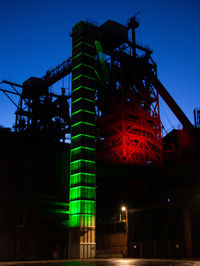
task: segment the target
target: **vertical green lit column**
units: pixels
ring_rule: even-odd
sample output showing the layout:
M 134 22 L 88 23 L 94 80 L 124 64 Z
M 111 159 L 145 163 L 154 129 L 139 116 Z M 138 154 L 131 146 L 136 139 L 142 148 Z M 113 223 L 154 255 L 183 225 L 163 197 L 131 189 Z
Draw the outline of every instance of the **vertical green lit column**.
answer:
M 95 52 L 94 42 L 90 39 L 91 31 L 95 27 L 92 25 L 84 22 L 80 22 L 74 26 L 72 34 L 73 41 L 72 50 L 72 105 L 71 142 L 70 165 L 70 255 L 71 258 L 90 258 L 95 257 L 96 246 L 95 235 L 96 199 L 96 160 L 95 137 L 95 85 L 94 72 L 95 62 L 94 58 Z

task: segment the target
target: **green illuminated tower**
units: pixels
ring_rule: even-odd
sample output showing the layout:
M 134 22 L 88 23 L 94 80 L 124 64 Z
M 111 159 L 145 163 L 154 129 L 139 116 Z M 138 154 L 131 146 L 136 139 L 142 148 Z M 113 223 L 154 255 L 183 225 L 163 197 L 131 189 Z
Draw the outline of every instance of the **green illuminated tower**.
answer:
M 71 136 L 70 180 L 70 218 L 69 257 L 74 258 L 90 258 L 94 257 L 96 252 L 95 229 L 96 205 L 96 160 L 95 137 L 95 80 L 94 76 L 95 60 L 95 50 L 94 39 L 96 28 L 97 27 L 89 23 L 81 21 L 73 27 L 72 36 L 72 113 Z

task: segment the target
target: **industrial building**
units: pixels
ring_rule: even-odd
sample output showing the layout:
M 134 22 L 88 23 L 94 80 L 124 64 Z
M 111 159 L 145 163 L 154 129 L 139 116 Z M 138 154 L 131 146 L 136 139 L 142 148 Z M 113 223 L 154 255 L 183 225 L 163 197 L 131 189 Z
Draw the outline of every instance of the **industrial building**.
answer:
M 47 71 L 43 78 L 31 77 L 20 85 L 6 80 L 1 81 L 9 87 L 0 90 L 11 99 L 12 94 L 18 95 L 20 100 L 17 106 L 14 132 L 4 128 L 0 130 L 1 139 L 0 150 L 1 213 L 0 224 L 1 239 L 0 244 L 0 260 L 63 258 L 85 258 L 118 256 L 168 258 L 198 257 L 200 253 L 199 206 L 200 138 L 200 109 L 194 109 L 195 125 L 191 123 L 157 77 L 157 66 L 152 57 L 152 49 L 136 42 L 135 30 L 140 24 L 134 15 L 125 26 L 110 19 L 100 26 L 88 21 L 81 21 L 74 26 L 71 33 L 72 43 L 72 56 L 56 67 Z M 160 95 L 182 124 L 183 129 L 173 130 L 162 139 L 159 103 Z M 69 78 L 69 88 L 63 88 L 57 94 L 51 92 L 50 86 L 65 77 Z M 120 210 L 122 205 L 126 206 L 125 211 Z

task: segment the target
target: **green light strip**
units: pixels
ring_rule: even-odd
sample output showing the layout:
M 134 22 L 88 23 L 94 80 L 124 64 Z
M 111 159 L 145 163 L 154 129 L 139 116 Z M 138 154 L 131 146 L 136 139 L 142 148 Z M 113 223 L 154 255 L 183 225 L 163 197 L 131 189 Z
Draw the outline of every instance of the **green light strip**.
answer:
M 95 68 L 91 66 L 86 64 L 80 63 L 80 64 L 73 68 L 72 71 L 76 69 L 81 66 L 83 66 L 87 67 L 91 69 L 95 69 Z
M 76 160 L 72 162 L 69 163 L 72 164 L 80 162 L 84 162 L 93 163 L 97 163 L 94 161 L 82 159 L 78 159 L 80 160 Z
M 95 138 L 95 136 L 93 136 L 85 134 L 79 134 L 70 138 L 72 139 L 82 136 L 93 138 Z
M 76 77 L 73 79 L 71 80 L 74 81 L 78 79 L 78 78 L 83 77 L 93 80 L 95 80 L 95 78 L 85 75 L 81 74 L 80 75 Z
M 88 147 L 81 146 L 73 149 L 71 149 L 71 151 L 75 151 L 81 149 L 86 149 L 90 150 L 95 151 L 96 149 Z
M 95 103 L 95 101 L 87 98 L 81 97 L 76 100 L 72 101 L 72 104 L 77 102 L 78 101 L 83 100 Z
M 72 49 L 74 49 L 79 46 L 79 45 L 84 44 L 92 48 L 94 48 L 94 46 L 85 42 L 82 41 L 80 42 L 73 47 Z
M 81 88 L 87 89 L 88 90 L 96 92 L 95 91 L 97 90 L 84 86 L 80 86 L 71 91 L 74 92 L 78 90 Z
M 80 112 L 84 112 L 92 114 L 95 114 L 95 112 L 89 111 L 84 109 L 80 109 L 76 111 L 71 114 L 74 115 Z
M 78 126 L 80 124 L 84 124 L 92 126 L 95 126 L 95 124 L 90 123 L 82 121 L 76 123 L 72 125 L 71 126 L 71 127 Z
M 77 214 L 71 214 L 69 215 L 78 216 L 85 216 L 94 217 L 95 215 L 96 214 L 83 213 L 79 213 Z
M 75 187 L 71 187 L 70 189 L 72 190 L 80 188 L 84 188 L 91 189 L 96 189 L 96 187 L 92 187 L 84 186 L 77 186 Z
M 86 202 L 90 203 L 93 202 L 97 202 L 94 200 L 87 200 L 80 199 L 76 200 L 71 200 L 71 203 L 78 202 Z
M 72 60 L 73 60 L 78 57 L 82 55 L 88 56 L 89 57 L 93 59 L 94 59 L 94 56 L 92 56 L 86 53 L 82 52 L 80 52 L 80 53 L 73 57 Z
M 93 123 L 93 118 L 96 113 L 93 108 L 95 103 L 94 98 L 95 89 L 93 82 L 96 80 L 94 72 L 95 68 L 94 63 L 95 63 L 94 48 L 93 43 L 83 39 L 79 39 L 74 45 L 72 49 L 79 47 L 76 52 L 73 49 L 73 56 L 72 60 L 73 64 L 72 74 L 73 73 L 72 83 L 73 88 L 72 93 L 80 89 L 83 89 L 72 95 L 72 104 L 77 103 L 71 115 L 72 117 L 72 145 L 70 159 L 70 183 L 70 193 L 69 197 L 70 201 L 70 212 L 71 216 L 69 226 L 74 227 L 80 227 L 82 224 L 80 217 L 86 216 L 83 222 L 87 226 L 92 225 L 95 217 L 96 205 L 96 189 L 95 182 L 96 184 L 95 176 L 96 178 L 95 170 L 96 162 L 94 154 L 96 150 L 90 142 L 92 138 L 94 143 L 95 138 L 92 127 L 95 127 L 95 123 Z M 87 154 L 92 157 L 81 156 L 82 153 L 86 155 Z M 88 119 L 81 119 L 85 114 Z M 89 51 L 83 52 L 85 47 Z M 90 145 L 86 145 L 89 140 Z M 92 115 L 87 115 L 84 113 L 88 113 Z M 88 85 L 93 88 L 86 87 Z M 86 143 L 82 143 L 85 139 Z M 87 46 L 92 48 L 88 49 Z M 86 86 L 81 86 L 85 84 Z M 80 102 L 81 100 L 85 101 Z M 79 159 L 84 158 L 86 159 Z
M 79 174 L 83 175 L 94 176 L 95 178 L 96 174 L 87 173 L 81 172 L 78 173 L 72 174 L 70 175 L 72 176 L 81 175 Z

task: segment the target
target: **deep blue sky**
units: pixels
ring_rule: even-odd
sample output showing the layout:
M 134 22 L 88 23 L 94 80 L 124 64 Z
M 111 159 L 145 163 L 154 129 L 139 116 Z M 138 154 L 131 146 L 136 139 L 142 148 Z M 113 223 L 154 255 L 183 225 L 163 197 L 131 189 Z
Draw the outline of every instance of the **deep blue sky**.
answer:
M 55 66 L 71 56 L 71 39 L 69 35 L 74 24 L 81 20 L 88 18 L 95 21 L 100 25 L 110 18 L 123 24 L 138 11 L 142 10 L 138 17 L 140 25 L 136 33 L 137 41 L 144 43 L 153 48 L 153 58 L 156 62 L 158 66 L 158 77 L 185 113 L 193 124 L 193 109 L 200 106 L 200 0 L 140 0 L 136 1 L 132 0 L 104 0 L 98 1 L 92 0 L 78 1 L 58 0 L 0 0 L 0 8 L 1 12 L 0 19 L 0 80 L 4 78 L 21 83 L 31 76 L 35 76 L 39 77 L 43 76 L 48 69 Z M 14 115 L 15 107 L 6 97 L 1 91 L 0 93 L 0 125 L 11 127 L 14 122 Z M 165 104 L 161 100 L 161 119 L 168 132 L 173 126 L 177 128 L 179 123 Z

